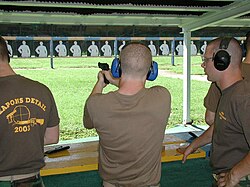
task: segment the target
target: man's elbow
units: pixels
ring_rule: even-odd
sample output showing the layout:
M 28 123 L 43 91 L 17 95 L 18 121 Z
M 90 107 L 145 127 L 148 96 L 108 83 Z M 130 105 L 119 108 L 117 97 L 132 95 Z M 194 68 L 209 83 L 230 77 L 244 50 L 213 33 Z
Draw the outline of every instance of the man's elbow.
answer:
M 212 116 L 207 116 L 205 117 L 205 121 L 210 127 L 214 122 L 214 117 Z
M 56 144 L 59 142 L 59 135 L 58 137 L 54 137 L 46 138 L 45 141 L 45 145 Z
M 45 145 L 56 144 L 59 142 L 59 131 L 58 133 L 54 133 L 49 135 L 50 136 L 45 136 L 44 139 L 44 143 Z
M 210 126 L 214 123 L 215 115 L 215 113 L 208 110 L 206 110 L 205 117 L 205 122 Z
M 93 129 L 93 127 L 83 126 L 87 129 Z
M 89 123 L 83 122 L 83 126 L 87 129 L 92 129 L 93 127 L 89 125 L 87 124 Z
M 214 123 L 213 122 L 209 120 L 205 120 L 206 124 L 210 126 Z

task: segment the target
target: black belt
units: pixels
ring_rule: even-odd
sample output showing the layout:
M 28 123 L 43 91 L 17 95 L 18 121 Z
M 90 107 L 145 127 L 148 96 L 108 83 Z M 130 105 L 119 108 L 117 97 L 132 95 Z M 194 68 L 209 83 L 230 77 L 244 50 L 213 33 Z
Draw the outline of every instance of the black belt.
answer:
M 22 184 L 33 183 L 39 181 L 41 179 L 40 174 L 37 174 L 37 175 L 30 177 L 22 179 L 10 181 L 0 181 L 0 183 L 5 183 L 10 185 L 11 187 L 15 187 L 22 186 Z M 1 187 L 1 184 L 0 185 Z
M 37 174 L 37 175 L 30 177 L 26 178 L 13 181 L 13 182 L 18 183 L 24 183 L 35 182 L 39 180 L 40 180 L 40 174 Z

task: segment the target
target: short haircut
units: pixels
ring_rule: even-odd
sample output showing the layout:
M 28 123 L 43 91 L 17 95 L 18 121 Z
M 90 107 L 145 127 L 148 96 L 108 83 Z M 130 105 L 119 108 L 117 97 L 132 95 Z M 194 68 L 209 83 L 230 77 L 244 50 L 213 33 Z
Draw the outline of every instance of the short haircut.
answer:
M 136 76 L 142 76 L 147 75 L 152 63 L 152 55 L 150 50 L 147 46 L 140 42 L 131 42 L 129 43 L 123 47 L 120 55 L 121 67 L 122 73 L 125 74 Z

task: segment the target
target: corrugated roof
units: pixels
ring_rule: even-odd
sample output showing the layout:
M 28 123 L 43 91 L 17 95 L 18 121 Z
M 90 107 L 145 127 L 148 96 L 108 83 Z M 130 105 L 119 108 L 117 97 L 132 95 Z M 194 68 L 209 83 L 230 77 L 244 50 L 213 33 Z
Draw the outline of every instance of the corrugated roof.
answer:
M 84 4 L 111 5 L 126 4 L 135 5 L 164 5 L 183 6 L 223 6 L 228 5 L 234 2 L 233 0 L 209 0 L 199 0 L 172 0 L 159 1 L 151 0 L 142 0 L 144 1 L 136 0 L 133 1 L 129 0 L 55 0 L 51 1 L 41 0 L 21 0 L 19 1 L 11 1 L 14 2 L 33 3 L 55 3 L 60 4 L 64 3 L 73 4 Z M 9 1 L 3 0 L 7 2 Z
M 98 25 L 134 25 L 167 26 L 185 27 L 191 30 L 195 30 L 206 27 L 250 27 L 250 0 L 223 0 L 219 1 L 211 0 L 171 0 L 159 1 L 147 0 L 141 1 L 137 0 L 133 1 L 123 0 L 90 0 L 86 0 L 82 1 L 78 0 L 66 0 L 62 1 L 56 0 L 51 1 L 29 0 L 27 1 L 0 1 L 0 22 L 5 23 L 33 23 L 37 24 L 41 23 L 54 24 L 71 24 Z M 198 22 L 203 22 L 203 24 Z

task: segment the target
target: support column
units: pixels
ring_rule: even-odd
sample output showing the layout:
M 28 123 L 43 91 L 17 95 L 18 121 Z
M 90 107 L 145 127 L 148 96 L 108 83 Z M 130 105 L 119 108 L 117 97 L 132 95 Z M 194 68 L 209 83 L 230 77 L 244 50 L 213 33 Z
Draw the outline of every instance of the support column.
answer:
M 50 64 L 52 69 L 54 69 L 54 64 L 53 59 L 54 53 L 53 49 L 54 51 L 53 44 L 53 39 L 51 39 L 50 42 Z
M 184 125 L 191 121 L 190 118 L 190 99 L 191 77 L 191 52 L 190 48 L 191 38 L 191 31 L 187 30 L 186 31 L 184 27 L 183 29 L 184 36 L 183 47 L 183 123 Z
M 175 50 L 175 38 L 174 38 L 171 43 L 171 62 L 172 66 L 175 66 L 174 62 Z

